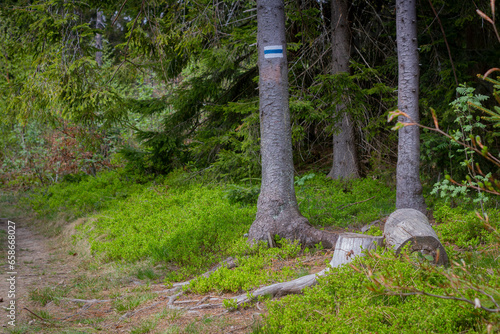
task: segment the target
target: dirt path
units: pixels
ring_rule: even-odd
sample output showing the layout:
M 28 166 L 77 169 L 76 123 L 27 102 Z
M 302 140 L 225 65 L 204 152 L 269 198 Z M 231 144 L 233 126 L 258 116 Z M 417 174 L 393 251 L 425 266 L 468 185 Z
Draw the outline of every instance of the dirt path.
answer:
M 29 295 L 30 291 L 47 287 L 62 283 L 70 277 L 73 266 L 57 259 L 57 245 L 53 243 L 50 247 L 47 239 L 32 232 L 22 219 L 0 219 L 0 229 L 5 231 L 4 236 L 7 235 L 15 236 L 15 263 L 13 269 L 7 261 L 7 239 L 3 238 L 1 265 L 2 279 L 0 282 L 0 297 L 3 301 L 0 305 L 9 308 L 11 301 L 15 301 L 17 312 L 15 323 L 18 324 L 28 322 L 32 319 L 26 308 L 30 307 Z M 13 320 L 4 315 L 0 321 L 2 328 L 11 328 L 7 323 Z M 10 292 L 15 292 L 15 298 L 9 298 L 13 297 Z
M 224 298 L 232 297 L 228 295 L 182 295 L 173 303 L 169 303 L 171 294 L 162 282 L 146 279 L 139 279 L 121 267 L 100 267 L 87 258 L 74 251 L 66 235 L 52 238 L 47 238 L 34 232 L 28 223 L 28 218 L 14 218 L 10 224 L 15 227 L 15 238 L 16 262 L 12 271 L 7 262 L 8 219 L 0 219 L 0 232 L 1 250 L 0 267 L 2 279 L 0 281 L 0 307 L 8 308 L 11 300 L 15 301 L 16 311 L 15 323 L 8 316 L 10 311 L 1 312 L 0 333 L 249 333 L 259 324 L 263 310 L 263 305 L 259 304 L 247 309 L 229 312 L 221 305 Z M 9 298 L 10 283 L 8 279 L 15 275 L 15 298 Z

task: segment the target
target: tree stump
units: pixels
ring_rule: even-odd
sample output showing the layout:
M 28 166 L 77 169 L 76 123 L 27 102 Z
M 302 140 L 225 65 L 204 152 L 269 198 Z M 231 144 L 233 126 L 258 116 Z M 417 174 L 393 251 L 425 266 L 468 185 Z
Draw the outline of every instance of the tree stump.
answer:
M 352 233 L 344 233 L 339 236 L 332 259 L 330 263 L 332 267 L 337 267 L 343 264 L 351 262 L 356 256 L 363 256 L 363 250 L 368 250 L 375 249 L 379 246 L 383 245 L 383 236 L 374 236 Z
M 411 243 L 409 249 L 410 253 L 419 252 L 425 255 L 431 255 L 435 264 L 444 265 L 448 264 L 448 258 L 445 250 L 425 215 L 419 211 L 414 209 L 399 209 L 392 213 L 387 220 L 384 229 L 385 242 L 387 247 L 393 247 L 397 255 L 409 243 Z

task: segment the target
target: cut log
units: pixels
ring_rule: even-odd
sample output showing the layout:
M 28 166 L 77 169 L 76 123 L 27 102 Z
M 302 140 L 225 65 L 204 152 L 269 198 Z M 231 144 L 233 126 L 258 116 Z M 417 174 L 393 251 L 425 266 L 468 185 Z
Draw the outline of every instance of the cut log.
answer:
M 379 246 L 383 245 L 383 236 L 375 236 L 352 233 L 344 233 L 339 236 L 332 259 L 330 263 L 332 267 L 337 267 L 343 264 L 350 262 L 357 256 L 363 256 L 363 250 L 375 249 Z
M 409 252 L 420 252 L 424 255 L 431 255 L 435 264 L 444 265 L 448 264 L 448 258 L 445 250 L 425 215 L 419 211 L 414 209 L 399 209 L 392 213 L 387 220 L 384 229 L 385 242 L 387 247 L 393 247 L 398 255 L 409 242 L 410 244 Z

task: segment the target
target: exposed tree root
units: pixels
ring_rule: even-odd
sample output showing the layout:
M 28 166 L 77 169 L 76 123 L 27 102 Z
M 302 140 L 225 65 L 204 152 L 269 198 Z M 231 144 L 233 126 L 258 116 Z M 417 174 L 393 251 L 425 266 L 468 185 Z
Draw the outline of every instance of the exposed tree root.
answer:
M 184 291 L 180 291 L 184 286 L 189 285 L 191 281 L 197 278 L 195 278 L 190 280 L 173 284 L 173 288 L 159 291 L 155 293 L 170 293 L 174 294 L 169 297 L 168 307 L 173 308 L 178 308 L 173 306 L 177 298 L 184 294 Z M 206 277 L 210 276 L 214 272 L 218 269 L 223 266 L 228 267 L 226 268 L 231 269 L 237 266 L 234 257 L 229 257 L 217 265 L 213 268 L 201 275 L 201 276 Z
M 188 309 L 189 310 L 205 309 L 210 308 L 215 308 L 223 306 L 223 304 L 222 303 L 219 303 L 215 304 L 204 304 L 196 306 L 194 306 Z
M 338 239 L 339 234 L 315 229 L 296 209 L 290 208 L 277 215 L 258 215 L 251 227 L 249 231 L 249 242 L 264 241 L 268 243 L 270 247 L 274 246 L 271 236 L 277 235 L 290 240 L 298 240 L 304 246 L 310 247 L 315 245 L 321 243 L 324 248 L 334 248 Z
M 173 305 L 174 301 L 186 292 L 182 291 L 174 295 L 168 297 L 169 299 L 168 304 L 166 305 L 170 306 Z
M 302 293 L 303 289 L 315 285 L 317 282 L 317 278 L 321 276 L 325 275 L 328 269 L 325 269 L 315 274 L 312 274 L 305 276 L 299 278 L 288 282 L 277 283 L 257 289 L 251 293 L 243 294 L 238 296 L 234 298 L 238 305 L 256 300 L 260 296 L 265 296 L 278 297 L 289 294 L 297 294 Z
M 98 303 L 110 302 L 112 300 L 101 300 L 95 299 L 87 300 L 83 299 L 79 299 L 61 298 L 64 300 L 72 302 L 81 303 L 89 304 Z

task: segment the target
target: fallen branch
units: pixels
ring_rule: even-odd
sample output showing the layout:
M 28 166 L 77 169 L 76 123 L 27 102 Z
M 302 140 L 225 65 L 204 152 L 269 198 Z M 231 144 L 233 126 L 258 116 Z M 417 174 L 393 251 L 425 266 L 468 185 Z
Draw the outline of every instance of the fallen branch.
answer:
M 183 287 L 190 284 L 194 280 L 198 278 L 195 278 L 190 280 L 173 284 L 173 288 L 155 292 L 158 293 L 173 293 L 175 295 L 169 296 L 169 300 L 168 304 L 169 306 L 173 305 L 174 301 L 184 293 L 184 291 L 177 293 Z M 234 257 L 229 257 L 217 265 L 213 268 L 201 275 L 204 277 L 208 277 L 214 272 L 218 269 L 223 266 L 228 267 L 226 268 L 231 269 L 237 266 Z
M 51 322 L 50 320 L 46 319 L 45 319 L 28 309 L 29 308 L 23 307 L 23 309 L 27 311 L 36 317 L 41 320 L 45 323 L 47 323 Z
M 299 278 L 291 281 L 281 283 L 277 283 L 257 289 L 251 293 L 243 294 L 238 296 L 234 298 L 238 305 L 256 300 L 260 296 L 266 296 L 277 297 L 282 296 L 288 294 L 296 294 L 301 293 L 304 288 L 312 286 L 317 283 L 317 277 L 323 276 L 327 272 L 327 268 L 318 273 L 305 276 Z
M 386 289 L 385 294 L 390 295 L 404 296 L 419 295 L 423 295 L 432 297 L 436 298 L 452 300 L 461 301 L 474 305 L 475 308 L 479 308 L 489 312 L 496 313 L 500 312 L 500 307 L 495 303 L 497 307 L 492 309 L 482 306 L 478 298 L 477 297 L 474 301 L 469 299 L 451 296 L 438 295 L 425 292 L 426 291 L 416 290 L 413 292 L 406 293 L 390 291 Z

